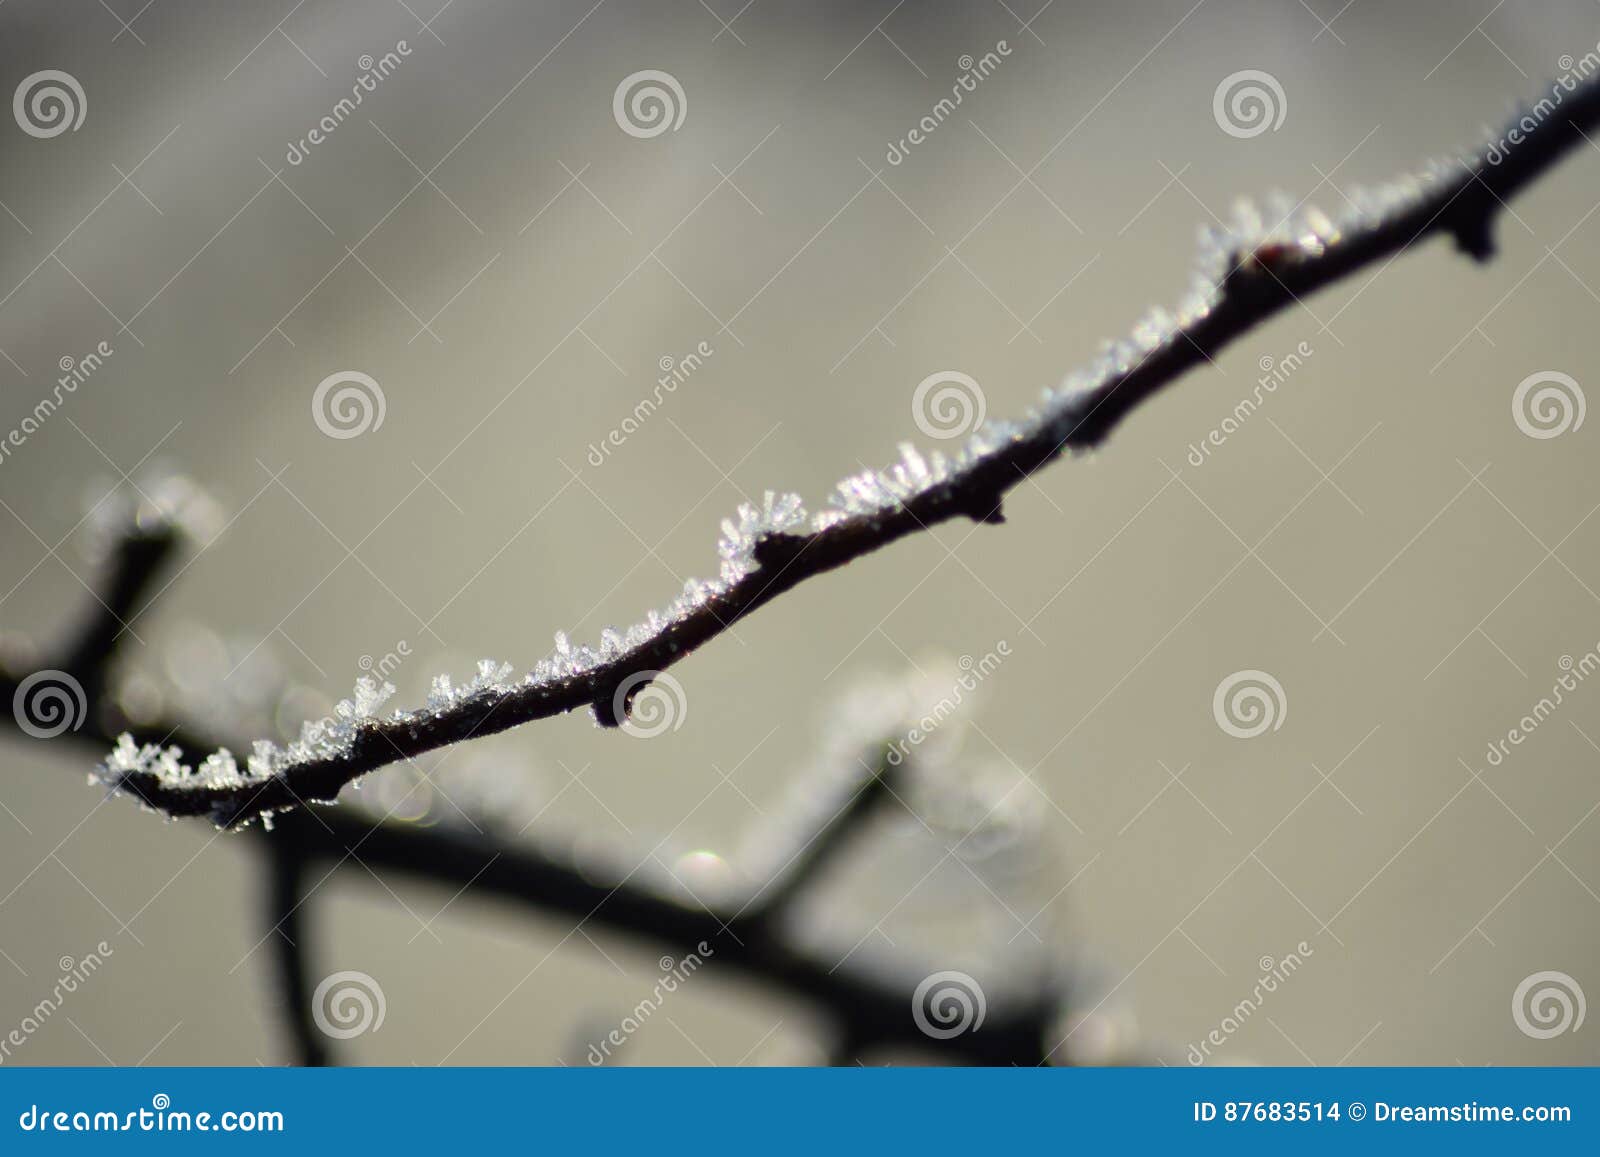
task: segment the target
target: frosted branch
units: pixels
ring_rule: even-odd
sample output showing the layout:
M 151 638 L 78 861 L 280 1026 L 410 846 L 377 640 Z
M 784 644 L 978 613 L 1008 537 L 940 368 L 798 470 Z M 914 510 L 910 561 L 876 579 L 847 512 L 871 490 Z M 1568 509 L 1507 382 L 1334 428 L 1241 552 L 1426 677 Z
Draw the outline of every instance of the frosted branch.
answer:
M 954 458 L 901 446 L 899 462 L 886 471 L 857 474 L 839 483 L 826 509 L 808 514 L 797 495 L 768 493 L 760 508 L 748 504 L 722 526 L 720 576 L 710 581 L 690 581 L 679 598 L 626 631 L 605 630 L 597 648 L 575 644 L 557 633 L 554 652 L 517 680 L 506 666 L 486 661 L 471 684 L 455 689 L 442 677 L 426 707 L 378 715 L 392 687 L 364 679 L 332 725 L 310 724 L 285 748 L 260 740 L 243 764 L 224 748 L 191 768 L 178 748 L 139 744 L 125 735 L 98 772 L 107 783 L 172 816 L 203 815 L 222 828 L 336 796 L 342 786 L 372 770 L 431 750 L 586 706 L 605 727 L 621 724 L 638 692 L 665 669 L 798 584 L 951 518 L 1001 523 L 1003 496 L 1026 476 L 1072 451 L 1097 446 L 1139 404 L 1290 304 L 1356 271 L 1443 233 L 1478 261 L 1491 257 L 1493 223 L 1503 204 L 1576 145 L 1600 117 L 1600 81 L 1551 89 L 1551 95 L 1476 154 L 1353 196 L 1335 215 L 1300 209 L 1278 220 L 1244 208 L 1228 230 L 1206 231 L 1194 286 L 1174 311 L 1155 310 L 1089 366 L 1045 393 L 1039 407 L 1016 421 L 984 425 Z

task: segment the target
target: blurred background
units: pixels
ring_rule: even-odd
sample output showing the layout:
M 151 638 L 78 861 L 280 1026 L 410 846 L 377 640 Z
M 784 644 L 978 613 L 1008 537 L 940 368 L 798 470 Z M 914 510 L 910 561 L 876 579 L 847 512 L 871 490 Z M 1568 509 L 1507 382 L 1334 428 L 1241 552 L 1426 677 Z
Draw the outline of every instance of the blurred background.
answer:
M 1190 282 L 1198 231 L 1273 190 L 1336 211 L 1349 193 L 1476 146 L 1522 101 L 1597 47 L 1589 2 L 893 3 L 373 0 L 206 4 L 177 0 L 13 0 L 0 9 L 0 76 L 8 93 L 45 69 L 68 73 L 82 92 L 77 128 L 0 131 L 0 432 L 16 429 L 103 342 L 98 365 L 0 461 L 0 628 L 48 643 L 89 600 L 86 508 L 162 469 L 183 471 L 216 499 L 212 537 L 127 641 L 125 695 L 237 735 L 260 686 L 295 686 L 258 724 L 292 731 L 380 664 L 412 705 L 439 672 L 464 680 L 484 656 L 529 668 L 562 629 L 591 644 L 715 570 L 718 521 L 764 488 L 799 491 L 814 510 L 841 476 L 894 461 L 897 441 L 950 449 L 917 421 L 913 393 L 931 374 L 968 374 L 990 418 L 1010 416 Z M 1049 852 L 996 879 L 913 824 L 893 825 L 833 869 L 813 916 L 843 951 L 911 951 L 932 970 L 1044 948 L 1093 968 L 1130 1039 L 1179 1065 L 1290 952 L 1303 963 L 1208 1055 L 1212 1063 L 1562 1064 L 1600 1061 L 1594 1020 L 1531 1036 L 1513 998 L 1527 977 L 1557 971 L 1571 1002 L 1600 992 L 1600 681 L 1579 684 L 1522 744 L 1488 754 L 1600 640 L 1600 538 L 1591 423 L 1532 438 L 1512 408 L 1519 382 L 1557 372 L 1590 387 L 1600 293 L 1599 158 L 1584 147 L 1511 207 L 1497 260 L 1476 268 L 1439 241 L 1288 310 L 1136 414 L 1098 454 L 1058 464 L 1012 492 L 1004 528 L 949 524 L 800 587 L 681 665 L 682 725 L 647 742 L 596 729 L 586 713 L 538 723 L 444 756 L 450 776 L 513 787 L 528 839 L 623 851 L 685 873 L 735 874 L 748 835 L 788 806 L 839 700 L 870 675 L 942 671 L 1006 647 L 956 757 Z M 6 730 L 0 750 L 0 1033 L 17 1025 L 100 940 L 115 953 L 6 1063 L 282 1063 L 250 839 L 151 816 L 84 783 L 90 751 Z M 354 870 L 315 889 L 316 975 L 356 969 L 382 983 L 387 1015 L 340 1054 L 362 1063 L 556 1063 L 650 992 L 661 948 L 496 902 Z M 624 1063 L 802 1063 L 823 1059 L 812 1009 L 711 968 L 628 1041 Z M 1270 674 L 1272 725 L 1246 740 L 1213 699 L 1236 672 Z M 399 768 L 365 792 L 405 823 L 449 823 L 452 807 Z M 338 374 L 366 374 L 384 409 L 337 427 L 313 396 Z M 645 69 L 671 76 L 674 126 L 637 119 L 618 88 Z M 1224 84 L 1246 69 L 1269 75 L 1270 125 L 1235 119 Z M 709 348 L 670 391 L 657 379 Z M 959 108 L 934 113 L 967 75 Z

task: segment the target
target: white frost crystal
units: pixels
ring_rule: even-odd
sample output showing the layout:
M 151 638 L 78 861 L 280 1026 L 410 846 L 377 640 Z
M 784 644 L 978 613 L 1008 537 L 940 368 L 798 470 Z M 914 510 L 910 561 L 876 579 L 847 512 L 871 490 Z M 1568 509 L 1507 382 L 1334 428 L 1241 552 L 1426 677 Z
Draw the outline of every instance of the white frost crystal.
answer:
M 722 584 L 718 584 L 717 594 L 755 570 L 754 550 L 759 539 L 767 534 L 788 533 L 805 534 L 811 529 L 800 496 L 792 493 L 779 494 L 769 490 L 764 493 L 764 504 L 759 508 L 750 503 L 741 503 L 737 510 L 738 519 L 723 519 L 722 535 L 718 542 L 718 552 L 722 559 L 721 570 Z
M 150 774 L 166 785 L 198 789 L 240 787 L 260 783 L 289 769 L 293 765 L 319 759 L 338 758 L 348 754 L 359 726 L 375 718 L 380 707 L 395 691 L 394 685 L 363 677 L 356 682 L 352 698 L 339 701 L 332 718 L 305 722 L 298 739 L 283 748 L 267 740 L 256 740 L 243 772 L 227 747 L 206 756 L 197 770 L 181 762 L 183 753 L 178 747 L 138 746 L 129 734 L 123 732 L 99 775 L 113 786 L 128 774 Z
M 176 776 L 185 771 L 180 764 L 181 750 L 175 747 L 163 748 L 156 745 L 138 746 L 129 734 L 124 733 L 119 736 L 117 744 L 106 760 L 105 769 L 113 777 L 140 771 L 152 771 L 164 777 Z M 218 755 L 229 755 L 224 748 Z

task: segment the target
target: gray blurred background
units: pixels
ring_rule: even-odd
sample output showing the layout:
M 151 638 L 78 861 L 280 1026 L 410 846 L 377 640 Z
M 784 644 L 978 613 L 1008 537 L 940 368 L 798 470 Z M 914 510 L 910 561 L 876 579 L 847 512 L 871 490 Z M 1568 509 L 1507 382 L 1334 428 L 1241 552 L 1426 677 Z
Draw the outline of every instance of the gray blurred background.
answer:
M 216 497 L 221 531 L 135 629 L 128 671 L 168 705 L 222 701 L 269 656 L 304 687 L 288 726 L 348 693 L 365 657 L 410 651 L 393 677 L 406 704 L 486 655 L 527 668 L 561 628 L 590 643 L 715 570 L 717 524 L 748 494 L 795 489 L 816 509 L 836 480 L 918 442 L 911 393 L 931 373 L 957 369 L 979 382 L 991 418 L 1015 413 L 1153 305 L 1174 303 L 1192 275 L 1196 228 L 1273 189 L 1336 210 L 1346 193 L 1467 147 L 1600 39 L 1593 3 L 1037 3 L 581 2 L 14 0 L 0 8 L 4 93 L 44 68 L 70 72 L 86 94 L 82 127 L 50 138 L 0 131 L 0 431 L 17 426 L 72 359 L 106 341 L 115 353 L 0 466 L 0 626 L 49 638 L 86 600 L 83 509 L 160 464 L 185 471 Z M 1475 268 L 1439 242 L 1287 311 L 1139 413 L 1099 452 L 1017 487 L 1002 529 L 952 523 L 799 588 L 674 670 L 687 696 L 684 726 L 647 743 L 596 729 L 582 713 L 533 725 L 451 755 L 519 785 L 540 815 L 529 837 L 630 849 L 691 871 L 725 872 L 744 835 L 773 815 L 853 680 L 1009 647 L 962 750 L 975 775 L 997 778 L 1055 848 L 1023 890 L 998 897 L 964 862 L 898 837 L 841 867 L 837 937 L 916 948 L 934 966 L 981 936 L 1001 954 L 1041 939 L 1094 963 L 1142 1039 L 1175 1063 L 1250 993 L 1264 964 L 1308 944 L 1306 963 L 1214 1056 L 1295 1064 L 1595 1063 L 1597 1019 L 1543 1040 L 1518 1030 L 1511 997 L 1526 976 L 1551 970 L 1600 995 L 1600 683 L 1585 684 L 1498 767 L 1485 754 L 1600 637 L 1600 538 L 1591 422 L 1549 439 L 1526 437 L 1511 415 L 1517 383 L 1548 370 L 1591 384 L 1600 278 L 1599 157 L 1585 147 L 1512 207 L 1496 262 Z M 116 954 L 8 1063 L 281 1063 L 247 840 L 153 817 L 84 785 L 85 750 L 7 733 L 0 742 L 0 1032 L 19 1022 L 54 985 L 58 960 L 107 941 Z M 382 982 L 387 1019 L 341 1054 L 362 1063 L 554 1063 L 649 992 L 660 949 L 443 889 L 392 885 L 356 869 L 317 890 L 315 975 L 353 968 Z M 708 973 L 629 1043 L 630 1064 L 818 1060 L 808 1008 Z M 1244 741 L 1218 727 L 1212 693 L 1231 672 L 1269 671 L 1285 690 L 1280 727 Z M 336 371 L 370 374 L 386 398 L 383 425 L 343 440 L 318 430 L 311 394 Z M 1212 111 L 1219 83 L 1246 68 L 1269 72 L 1283 88 L 1282 125 L 1247 138 L 1224 133 Z M 646 139 L 620 130 L 612 94 L 643 69 L 670 72 L 685 92 L 682 126 Z M 700 341 L 715 353 L 600 467 L 587 454 Z M 1010 54 L 901 165 L 885 154 L 998 41 Z M 1315 351 L 1200 467 L 1188 454 L 1301 341 Z M 286 153 L 400 40 L 410 54 L 298 165 Z

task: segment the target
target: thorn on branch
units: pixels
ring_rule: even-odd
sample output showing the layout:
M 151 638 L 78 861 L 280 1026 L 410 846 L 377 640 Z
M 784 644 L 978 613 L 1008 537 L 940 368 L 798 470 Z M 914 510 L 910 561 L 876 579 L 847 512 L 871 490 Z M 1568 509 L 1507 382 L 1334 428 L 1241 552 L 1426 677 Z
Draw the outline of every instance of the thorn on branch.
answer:
M 623 704 L 623 711 L 619 714 L 616 708 L 614 696 L 609 694 L 598 697 L 590 706 L 598 726 L 604 729 L 613 729 L 620 728 L 625 720 L 627 705 Z
M 616 685 L 606 685 L 590 706 L 599 727 L 609 729 L 621 728 L 630 717 L 635 698 L 651 683 L 659 672 L 650 669 L 633 673 Z
M 1005 525 L 1006 519 L 1003 509 L 1003 498 L 1000 494 L 975 492 L 969 496 L 964 496 L 958 507 L 960 513 L 977 523 L 991 525 Z
M 1451 233 L 1458 250 L 1482 264 L 1495 257 L 1497 249 L 1494 234 L 1494 215 L 1486 209 L 1478 212 L 1463 212 L 1452 222 Z

